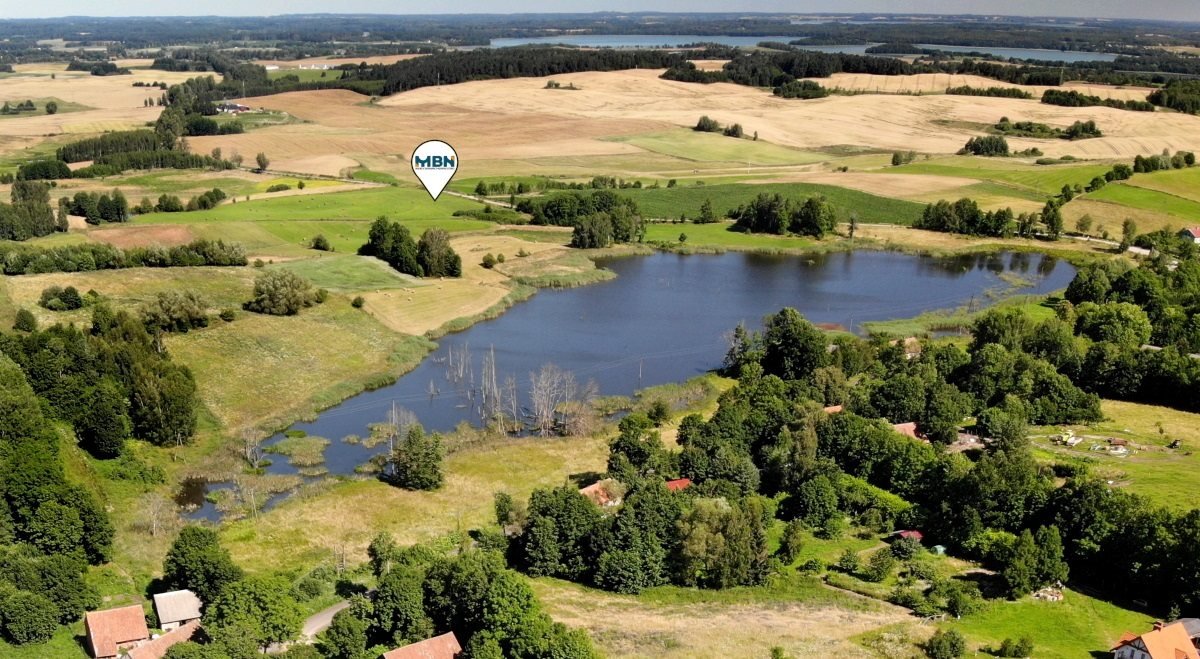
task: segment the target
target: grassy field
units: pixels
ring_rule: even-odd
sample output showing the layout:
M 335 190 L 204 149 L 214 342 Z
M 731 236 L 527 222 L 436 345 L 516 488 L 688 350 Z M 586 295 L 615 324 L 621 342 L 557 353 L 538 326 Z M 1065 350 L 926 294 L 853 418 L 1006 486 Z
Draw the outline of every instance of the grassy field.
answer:
M 1088 197 L 1095 200 L 1113 203 L 1132 208 L 1163 213 L 1180 218 L 1181 222 L 1193 222 L 1200 219 L 1200 202 L 1173 194 L 1127 184 L 1112 184 L 1095 192 L 1089 193 Z
M 699 132 L 687 129 L 674 129 L 669 131 L 640 135 L 616 137 L 611 141 L 633 145 L 651 152 L 691 161 L 728 163 L 733 166 L 762 165 L 803 165 L 829 160 L 828 156 L 821 153 L 797 150 L 763 141 L 726 137 L 717 133 Z
M 54 97 L 25 99 L 6 99 L 0 98 L 0 106 L 7 101 L 14 109 L 18 104 L 31 99 L 35 106 L 36 110 L 10 114 L 0 114 L 0 120 L 35 116 L 45 114 L 45 107 L 47 102 L 55 102 L 58 107 L 55 114 L 63 114 L 94 109 L 80 103 L 70 102 Z
M 288 76 L 297 76 L 301 82 L 314 82 L 324 80 L 337 80 L 341 75 L 341 71 L 333 70 L 311 69 L 282 69 L 269 71 L 267 75 L 269 79 L 276 80 Z
M 1045 602 L 1027 597 L 1015 602 L 992 601 L 984 611 L 941 626 L 957 629 L 967 637 L 969 648 L 998 647 L 1004 638 L 1030 637 L 1034 644 L 1034 656 L 1040 659 L 1073 659 L 1090 656 L 1104 656 L 1125 630 L 1141 633 L 1149 629 L 1153 620 L 1146 615 L 1126 610 L 1109 603 L 1066 588 L 1062 602 Z
M 413 285 L 413 278 L 403 275 L 375 257 L 359 256 L 352 253 L 342 254 L 334 254 L 317 252 L 318 258 L 303 259 L 285 262 L 268 267 L 289 270 L 309 280 L 316 286 L 335 291 L 343 292 L 401 288 Z
M 652 242 L 677 243 L 681 234 L 686 234 L 687 239 L 681 247 L 713 247 L 729 249 L 756 250 L 799 250 L 813 247 L 820 243 L 810 238 L 741 232 L 731 230 L 732 222 L 720 222 L 711 224 L 671 223 L 653 223 L 647 225 L 645 241 Z
M 479 203 L 457 197 L 445 196 L 435 203 L 423 189 L 387 187 L 355 191 L 310 195 L 298 195 L 220 205 L 214 209 L 183 214 L 159 213 L 142 216 L 137 221 L 151 223 L 195 223 L 228 221 L 373 220 L 383 215 L 395 220 L 443 220 L 448 223 L 447 228 L 456 226 L 460 229 L 487 227 L 486 223 L 462 220 L 451 218 L 454 211 L 480 208 Z
M 1015 186 L 1038 192 L 1045 196 L 1057 194 L 1064 185 L 1086 185 L 1097 175 L 1101 176 L 1112 167 L 1106 164 L 1040 166 L 1009 159 L 960 156 L 954 156 L 919 162 L 888 170 L 900 173 L 927 174 L 972 178 Z
M 792 657 L 828 656 L 865 658 L 866 654 L 849 639 L 859 632 L 905 619 L 902 610 L 826 588 L 815 578 L 792 575 L 779 578 L 772 586 L 711 591 L 673 587 L 652 588 L 638 596 L 620 595 L 591 589 L 560 580 L 538 579 L 530 581 L 539 598 L 556 621 L 587 630 L 605 656 L 616 658 L 653 656 L 671 659 L 693 658 L 770 657 L 772 647 L 781 647 Z
M 810 196 L 823 195 L 836 208 L 840 221 L 847 221 L 851 212 L 857 213 L 860 222 L 909 225 L 918 219 L 923 209 L 922 204 L 886 198 L 844 188 L 827 185 L 796 183 L 777 183 L 758 185 L 710 185 L 649 189 L 626 189 L 618 192 L 637 201 L 643 216 L 654 218 L 676 218 L 682 213 L 695 218 L 704 200 L 711 200 L 717 214 L 722 215 L 741 204 L 751 201 L 759 194 L 779 194 L 792 199 L 802 200 Z
M 1138 174 L 1124 183 L 1127 185 L 1154 190 L 1193 201 L 1200 202 L 1200 168 L 1193 167 L 1184 169 L 1161 171 L 1144 174 Z
M 1083 460 L 1095 474 L 1126 490 L 1145 496 L 1158 505 L 1178 510 L 1200 508 L 1200 495 L 1192 485 L 1200 469 L 1200 415 L 1157 406 L 1106 400 L 1101 407 L 1107 420 L 1093 425 L 1072 427 L 1077 436 L 1086 437 L 1082 443 L 1073 448 L 1051 445 L 1045 437 L 1045 433 L 1062 432 L 1057 428 L 1044 428 L 1034 440 L 1043 459 L 1061 459 Z M 1106 445 L 1109 437 L 1127 439 L 1134 445 L 1127 457 L 1114 457 L 1102 451 L 1088 450 L 1094 445 Z M 1167 449 L 1167 444 L 1176 439 L 1183 441 L 1181 449 Z

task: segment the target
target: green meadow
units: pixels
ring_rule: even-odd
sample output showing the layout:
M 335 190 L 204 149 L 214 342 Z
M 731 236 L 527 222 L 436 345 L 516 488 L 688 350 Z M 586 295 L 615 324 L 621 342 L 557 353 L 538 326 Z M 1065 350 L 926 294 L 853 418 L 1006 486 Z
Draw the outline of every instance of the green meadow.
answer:
M 296 195 L 223 204 L 214 209 L 183 214 L 169 213 L 148 214 L 138 218 L 139 222 L 172 224 L 235 221 L 328 220 L 373 220 L 383 215 L 395 220 L 452 220 L 454 211 L 480 209 L 480 203 L 452 196 L 445 196 L 435 203 L 422 189 L 388 187 L 310 195 Z
M 855 190 L 827 185 L 799 183 L 776 183 L 757 185 L 719 184 L 618 190 L 618 192 L 636 201 L 644 217 L 676 219 L 682 213 L 695 218 L 705 200 L 711 201 L 717 214 L 722 216 L 739 205 L 752 201 L 758 194 L 779 194 L 798 201 L 813 196 L 823 196 L 835 207 L 840 221 L 848 221 L 851 213 L 856 213 L 860 222 L 911 225 L 919 218 L 924 208 L 923 204 L 877 196 Z
M 1188 221 L 1200 219 L 1200 202 L 1173 194 L 1138 186 L 1137 180 L 1141 175 L 1135 175 L 1133 184 L 1119 184 L 1109 185 L 1093 193 L 1089 193 L 1088 198 L 1095 200 L 1109 202 L 1133 208 L 1170 214 Z
M 686 160 L 706 162 L 726 162 L 735 166 L 756 165 L 799 165 L 820 162 L 830 159 L 826 154 L 797 150 L 763 141 L 727 137 L 717 133 L 699 132 L 687 129 L 674 129 L 664 132 L 612 138 L 611 141 L 629 144 L 652 152 Z
M 1086 185 L 1096 176 L 1101 176 L 1112 168 L 1110 164 L 1093 164 L 1042 166 L 1006 159 L 963 156 L 953 156 L 918 162 L 886 170 L 897 173 L 920 174 L 972 178 L 1015 186 L 1040 193 L 1046 196 L 1058 193 L 1064 185 Z

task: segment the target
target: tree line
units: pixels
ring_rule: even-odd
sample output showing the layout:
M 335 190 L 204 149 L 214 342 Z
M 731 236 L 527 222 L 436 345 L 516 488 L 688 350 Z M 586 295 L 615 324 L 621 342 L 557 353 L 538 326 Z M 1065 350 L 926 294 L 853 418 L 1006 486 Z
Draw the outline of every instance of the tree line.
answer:
M 1126 110 L 1149 112 L 1155 111 L 1155 104 L 1149 101 L 1125 100 L 1106 98 L 1086 94 L 1073 90 L 1061 90 L 1051 89 L 1044 92 L 1041 101 L 1042 103 L 1069 107 L 1081 107 L 1100 106 Z
M 153 246 L 123 249 L 100 243 L 87 243 L 46 248 L 0 244 L 0 261 L 5 275 L 41 274 L 55 272 L 79 272 L 140 267 L 244 266 L 248 263 L 241 244 L 199 239 L 187 244 L 170 247 Z
M 773 194 L 760 193 L 755 199 L 730 211 L 728 216 L 735 220 L 735 226 L 742 230 L 754 233 L 791 234 L 810 236 L 820 239 L 826 234 L 834 230 L 836 223 L 836 214 L 832 205 L 820 196 L 810 197 L 802 201 L 788 199 L 777 193 Z
M 532 224 L 539 225 L 576 227 L 572 239 L 572 246 L 583 248 L 606 247 L 614 243 L 639 242 L 644 238 L 645 229 L 640 210 L 634 200 L 615 193 L 605 183 L 605 188 L 584 192 L 568 192 L 537 199 L 528 198 L 519 200 L 515 210 L 532 215 Z

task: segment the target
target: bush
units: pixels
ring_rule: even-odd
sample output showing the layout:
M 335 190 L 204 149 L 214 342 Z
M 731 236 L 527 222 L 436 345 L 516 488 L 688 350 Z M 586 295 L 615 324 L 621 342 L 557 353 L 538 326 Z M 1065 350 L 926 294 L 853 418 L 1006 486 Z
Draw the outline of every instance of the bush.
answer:
M 312 576 L 306 576 L 297 583 L 295 589 L 297 598 L 302 601 L 310 601 L 320 596 L 324 591 L 324 584 L 318 579 Z
M 365 304 L 365 299 L 361 296 L 355 296 L 351 302 L 352 307 L 357 309 L 362 308 Z
M 901 538 L 893 542 L 890 548 L 892 555 L 898 559 L 904 561 L 910 560 L 922 551 L 922 544 L 915 538 L 909 537 L 907 538 Z
M 1021 659 L 1033 656 L 1034 643 L 1027 637 L 1023 637 L 1015 641 L 1011 638 L 1005 638 L 997 652 L 997 656 L 1006 658 Z
M 222 310 L 219 314 L 220 320 L 227 322 L 231 322 L 235 319 L 236 313 L 234 309 L 227 308 Z
M 670 418 L 671 410 L 671 406 L 665 401 L 661 399 L 655 399 L 651 404 L 647 412 L 648 418 L 653 422 L 655 426 L 660 426 Z
M 937 631 L 925 645 L 926 655 L 931 659 L 956 659 L 964 654 L 966 650 L 966 642 L 962 635 L 955 630 Z
M 716 121 L 705 115 L 700 118 L 694 129 L 695 131 L 704 132 L 720 132 L 722 129 L 721 125 Z
M 254 297 L 243 305 L 246 310 L 269 315 L 294 315 L 304 308 L 311 306 L 316 300 L 318 293 L 313 291 L 311 283 L 293 272 L 286 270 L 270 270 L 256 278 L 254 286 Z
M 38 305 L 52 311 L 78 310 L 84 306 L 84 300 L 75 287 L 69 286 L 64 288 L 57 286 L 52 286 L 42 290 Z
M 298 190 L 302 190 L 306 188 L 306 184 L 304 180 L 299 180 L 296 185 L 296 186 Z
M 483 258 L 481 262 L 481 266 L 486 269 L 491 269 L 497 264 L 497 260 L 495 256 L 491 253 L 487 253 Z
M 284 191 L 292 189 L 289 184 L 278 184 L 272 185 L 266 189 L 266 193 L 272 193 Z
M 501 264 L 505 262 L 506 258 L 504 254 L 502 253 L 501 253 L 497 255 L 497 263 Z
M 26 332 L 35 332 L 38 327 L 37 319 L 29 310 L 22 308 L 17 311 L 13 328 L 14 330 Z
M 876 583 L 884 581 L 891 573 L 896 563 L 895 558 L 890 551 L 885 549 L 877 551 L 871 556 L 865 569 L 863 575 L 864 580 Z
M 333 248 L 327 238 L 321 234 L 316 235 L 310 243 L 311 249 L 322 251 L 330 252 L 334 251 Z
M 798 557 L 803 545 L 803 533 L 804 527 L 803 523 L 798 520 L 793 520 L 786 525 L 781 541 L 780 547 L 777 554 L 781 563 L 785 565 L 789 565 L 795 561 Z
M 518 259 L 519 258 L 523 258 L 527 257 L 531 254 L 523 248 L 520 248 L 517 254 Z
M 858 572 L 861 566 L 861 561 L 857 553 L 851 549 L 846 548 L 833 566 L 838 570 L 845 573 L 850 574 Z

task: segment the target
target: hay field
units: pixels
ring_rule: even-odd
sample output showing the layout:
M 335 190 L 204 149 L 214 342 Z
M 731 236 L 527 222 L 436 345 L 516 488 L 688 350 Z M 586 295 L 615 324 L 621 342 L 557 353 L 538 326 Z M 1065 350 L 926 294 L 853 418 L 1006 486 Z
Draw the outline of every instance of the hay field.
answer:
M 397 54 L 393 55 L 375 56 L 356 58 L 317 57 L 295 60 L 258 60 L 254 63 L 264 66 L 278 66 L 280 70 L 289 70 L 305 68 L 310 69 L 314 67 L 327 66 L 331 69 L 343 65 L 357 65 L 364 63 L 371 65 L 384 65 L 424 56 L 417 54 Z
M 783 647 L 788 656 L 875 657 L 850 639 L 856 635 L 910 618 L 905 610 L 884 605 L 868 606 L 834 592 L 796 593 L 797 602 L 723 603 L 719 601 L 690 603 L 658 602 L 646 597 L 621 596 L 552 579 L 539 579 L 532 582 L 538 596 L 555 620 L 587 631 L 606 656 L 616 659 L 651 656 L 669 659 L 682 658 L 769 657 L 773 646 Z M 805 596 L 812 596 L 818 601 L 804 602 Z
M 947 88 L 965 86 L 980 88 L 996 87 L 1021 89 L 1030 93 L 1036 101 L 1050 87 L 1014 84 L 974 75 L 958 75 L 941 73 L 921 74 L 906 76 L 890 76 L 866 74 L 838 73 L 826 78 L 810 78 L 825 87 L 853 91 L 895 94 L 943 94 Z M 1137 87 L 1119 87 L 1078 82 L 1071 82 L 1057 88 L 1105 98 L 1124 100 L 1144 100 L 1153 89 Z

